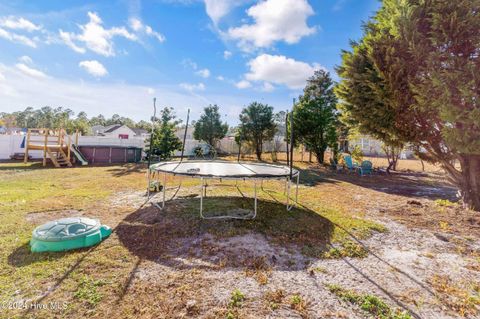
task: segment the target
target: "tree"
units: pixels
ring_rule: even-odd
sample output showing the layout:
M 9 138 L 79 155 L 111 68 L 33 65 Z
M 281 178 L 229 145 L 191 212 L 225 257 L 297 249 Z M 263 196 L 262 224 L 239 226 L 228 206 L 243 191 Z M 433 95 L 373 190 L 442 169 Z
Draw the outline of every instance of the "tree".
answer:
M 392 169 L 396 170 L 396 163 L 399 156 L 394 156 L 395 150 L 402 149 L 404 145 L 404 141 L 399 136 L 398 128 L 396 124 L 396 110 L 386 85 L 377 70 L 369 55 L 369 51 L 368 46 L 364 43 L 358 43 L 352 42 L 352 52 L 344 51 L 342 55 L 342 65 L 337 68 L 337 73 L 344 79 L 335 87 L 335 92 L 340 101 L 338 107 L 341 112 L 340 120 L 349 128 L 353 128 L 360 133 L 368 134 L 382 141 L 384 145 L 384 149 L 389 160 L 388 172 Z
M 218 141 L 223 138 L 226 134 L 228 130 L 228 125 L 221 122 L 221 116 L 219 112 L 219 107 L 216 105 L 210 105 L 204 108 L 204 113 L 200 117 L 200 118 L 194 125 L 194 138 L 197 140 L 203 141 L 209 144 L 210 146 L 215 147 Z
M 160 112 L 160 116 L 159 123 L 155 124 L 154 132 L 151 138 L 151 154 L 159 156 L 163 160 L 170 158 L 174 152 L 181 149 L 182 143 L 179 138 L 175 134 L 175 130 L 176 126 L 180 122 L 175 120 L 175 116 L 173 113 L 173 108 L 166 107 Z
M 323 70 L 317 70 L 312 77 L 308 80 L 302 96 L 301 95 L 299 101 L 294 107 L 293 113 L 294 119 L 294 136 L 297 141 L 304 144 L 308 150 L 315 154 L 319 163 L 324 163 L 324 154 L 328 146 L 333 148 L 336 147 L 336 129 L 337 115 L 336 106 L 337 100 L 333 90 L 333 82 L 330 77 L 329 73 Z
M 255 150 L 258 161 L 261 157 L 263 149 L 263 142 L 267 140 L 271 140 L 275 134 L 276 128 L 273 117 L 273 107 L 268 105 L 256 102 L 253 102 L 241 111 L 240 116 L 239 135 L 241 141 L 246 141 L 251 143 Z
M 284 111 L 279 111 L 273 115 L 273 119 L 276 127 L 276 133 L 273 138 L 272 143 L 272 161 L 277 162 L 278 158 L 277 155 L 281 150 L 281 148 L 285 141 L 286 135 L 286 112 Z
M 366 26 L 364 36 L 359 44 L 365 51 L 362 55 L 372 67 L 367 70 L 359 68 L 349 73 L 340 74 L 344 83 L 358 81 L 358 85 L 350 88 L 352 93 L 361 94 L 360 88 L 370 87 L 373 92 L 384 92 L 386 104 L 391 110 L 391 129 L 398 140 L 408 142 L 417 150 L 417 154 L 421 159 L 440 164 L 446 171 L 451 180 L 460 190 L 464 203 L 473 209 L 480 210 L 480 103 L 480 75 L 480 32 L 479 2 L 468 0 L 451 1 L 431 0 L 404 1 L 396 0 L 384 0 L 383 6 Z M 363 108 L 363 112 L 371 112 L 376 109 L 370 107 L 374 104 L 358 104 L 353 108 Z M 351 111 L 351 116 L 360 123 L 364 120 Z M 354 45 L 352 55 L 358 59 L 358 50 Z M 350 100 L 344 95 L 349 104 L 353 105 L 359 101 Z M 375 77 L 376 81 L 368 81 L 368 75 Z M 455 166 L 455 162 L 460 163 L 460 170 Z M 348 65 L 344 59 L 342 67 Z

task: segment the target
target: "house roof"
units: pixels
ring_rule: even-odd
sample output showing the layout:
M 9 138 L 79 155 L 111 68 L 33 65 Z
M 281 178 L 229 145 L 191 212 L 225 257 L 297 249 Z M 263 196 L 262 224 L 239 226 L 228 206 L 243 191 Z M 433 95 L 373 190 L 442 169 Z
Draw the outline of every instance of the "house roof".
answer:
M 105 129 L 104 133 L 109 133 L 114 131 L 119 128 L 123 126 L 122 124 L 113 124 L 115 125 L 110 125 L 105 127 Z
M 135 132 L 136 135 L 139 135 L 148 133 L 148 131 L 144 129 L 138 128 L 130 128 L 131 130 Z

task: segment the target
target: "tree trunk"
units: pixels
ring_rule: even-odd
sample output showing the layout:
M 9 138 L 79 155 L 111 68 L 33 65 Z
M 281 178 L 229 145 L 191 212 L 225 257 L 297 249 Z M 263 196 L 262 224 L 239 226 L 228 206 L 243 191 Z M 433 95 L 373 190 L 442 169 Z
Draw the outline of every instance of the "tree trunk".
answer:
M 324 162 L 324 155 L 325 151 L 317 151 L 316 154 L 317 160 L 319 164 L 323 164 Z
M 461 181 L 459 181 L 459 186 L 463 201 L 466 206 L 476 211 L 480 211 L 480 155 L 461 155 L 460 157 L 461 171 Z
M 262 146 L 261 142 L 257 142 L 256 145 L 256 152 L 257 160 L 261 161 L 262 150 Z

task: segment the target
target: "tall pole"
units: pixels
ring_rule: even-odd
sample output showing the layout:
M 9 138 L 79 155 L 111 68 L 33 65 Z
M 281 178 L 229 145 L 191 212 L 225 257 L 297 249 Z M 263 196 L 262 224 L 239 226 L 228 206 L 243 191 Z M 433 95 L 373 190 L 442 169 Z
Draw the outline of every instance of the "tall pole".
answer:
M 295 103 L 295 98 L 293 98 L 293 103 L 292 110 L 290 113 L 290 179 L 292 178 L 293 164 L 293 160 L 294 140 L 294 123 L 293 118 Z
M 149 198 L 150 194 L 151 170 L 150 172 L 150 169 L 152 153 L 152 143 L 154 135 L 154 131 L 156 116 L 156 98 L 153 98 L 153 105 L 154 111 L 152 119 L 152 123 L 150 139 L 149 143 L 148 166 L 147 170 L 148 174 L 148 179 L 147 194 L 147 198 Z
M 285 135 L 286 147 L 286 151 L 287 167 L 289 164 L 289 149 L 288 132 L 288 127 L 289 113 L 287 110 L 285 120 Z
M 183 160 L 185 146 L 186 138 L 188 127 L 189 119 L 190 109 L 188 109 L 187 116 L 186 124 L 185 129 L 183 140 L 181 156 L 181 163 Z
M 237 162 L 241 161 L 240 160 L 241 148 L 242 135 L 241 132 L 239 136 L 238 149 Z

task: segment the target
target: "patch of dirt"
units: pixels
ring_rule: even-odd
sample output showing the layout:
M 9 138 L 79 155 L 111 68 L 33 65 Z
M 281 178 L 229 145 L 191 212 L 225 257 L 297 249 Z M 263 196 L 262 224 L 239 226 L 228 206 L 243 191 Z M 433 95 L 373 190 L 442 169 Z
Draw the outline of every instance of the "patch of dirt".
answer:
M 471 237 L 480 238 L 480 213 L 462 208 L 459 204 L 453 203 L 448 206 L 441 206 L 435 202 L 422 200 L 411 200 L 394 207 L 387 207 L 382 211 L 396 220 L 411 227 L 417 227 L 431 230 L 437 232 L 442 232 L 444 240 L 448 240 L 453 235 L 460 235 L 464 237 Z

